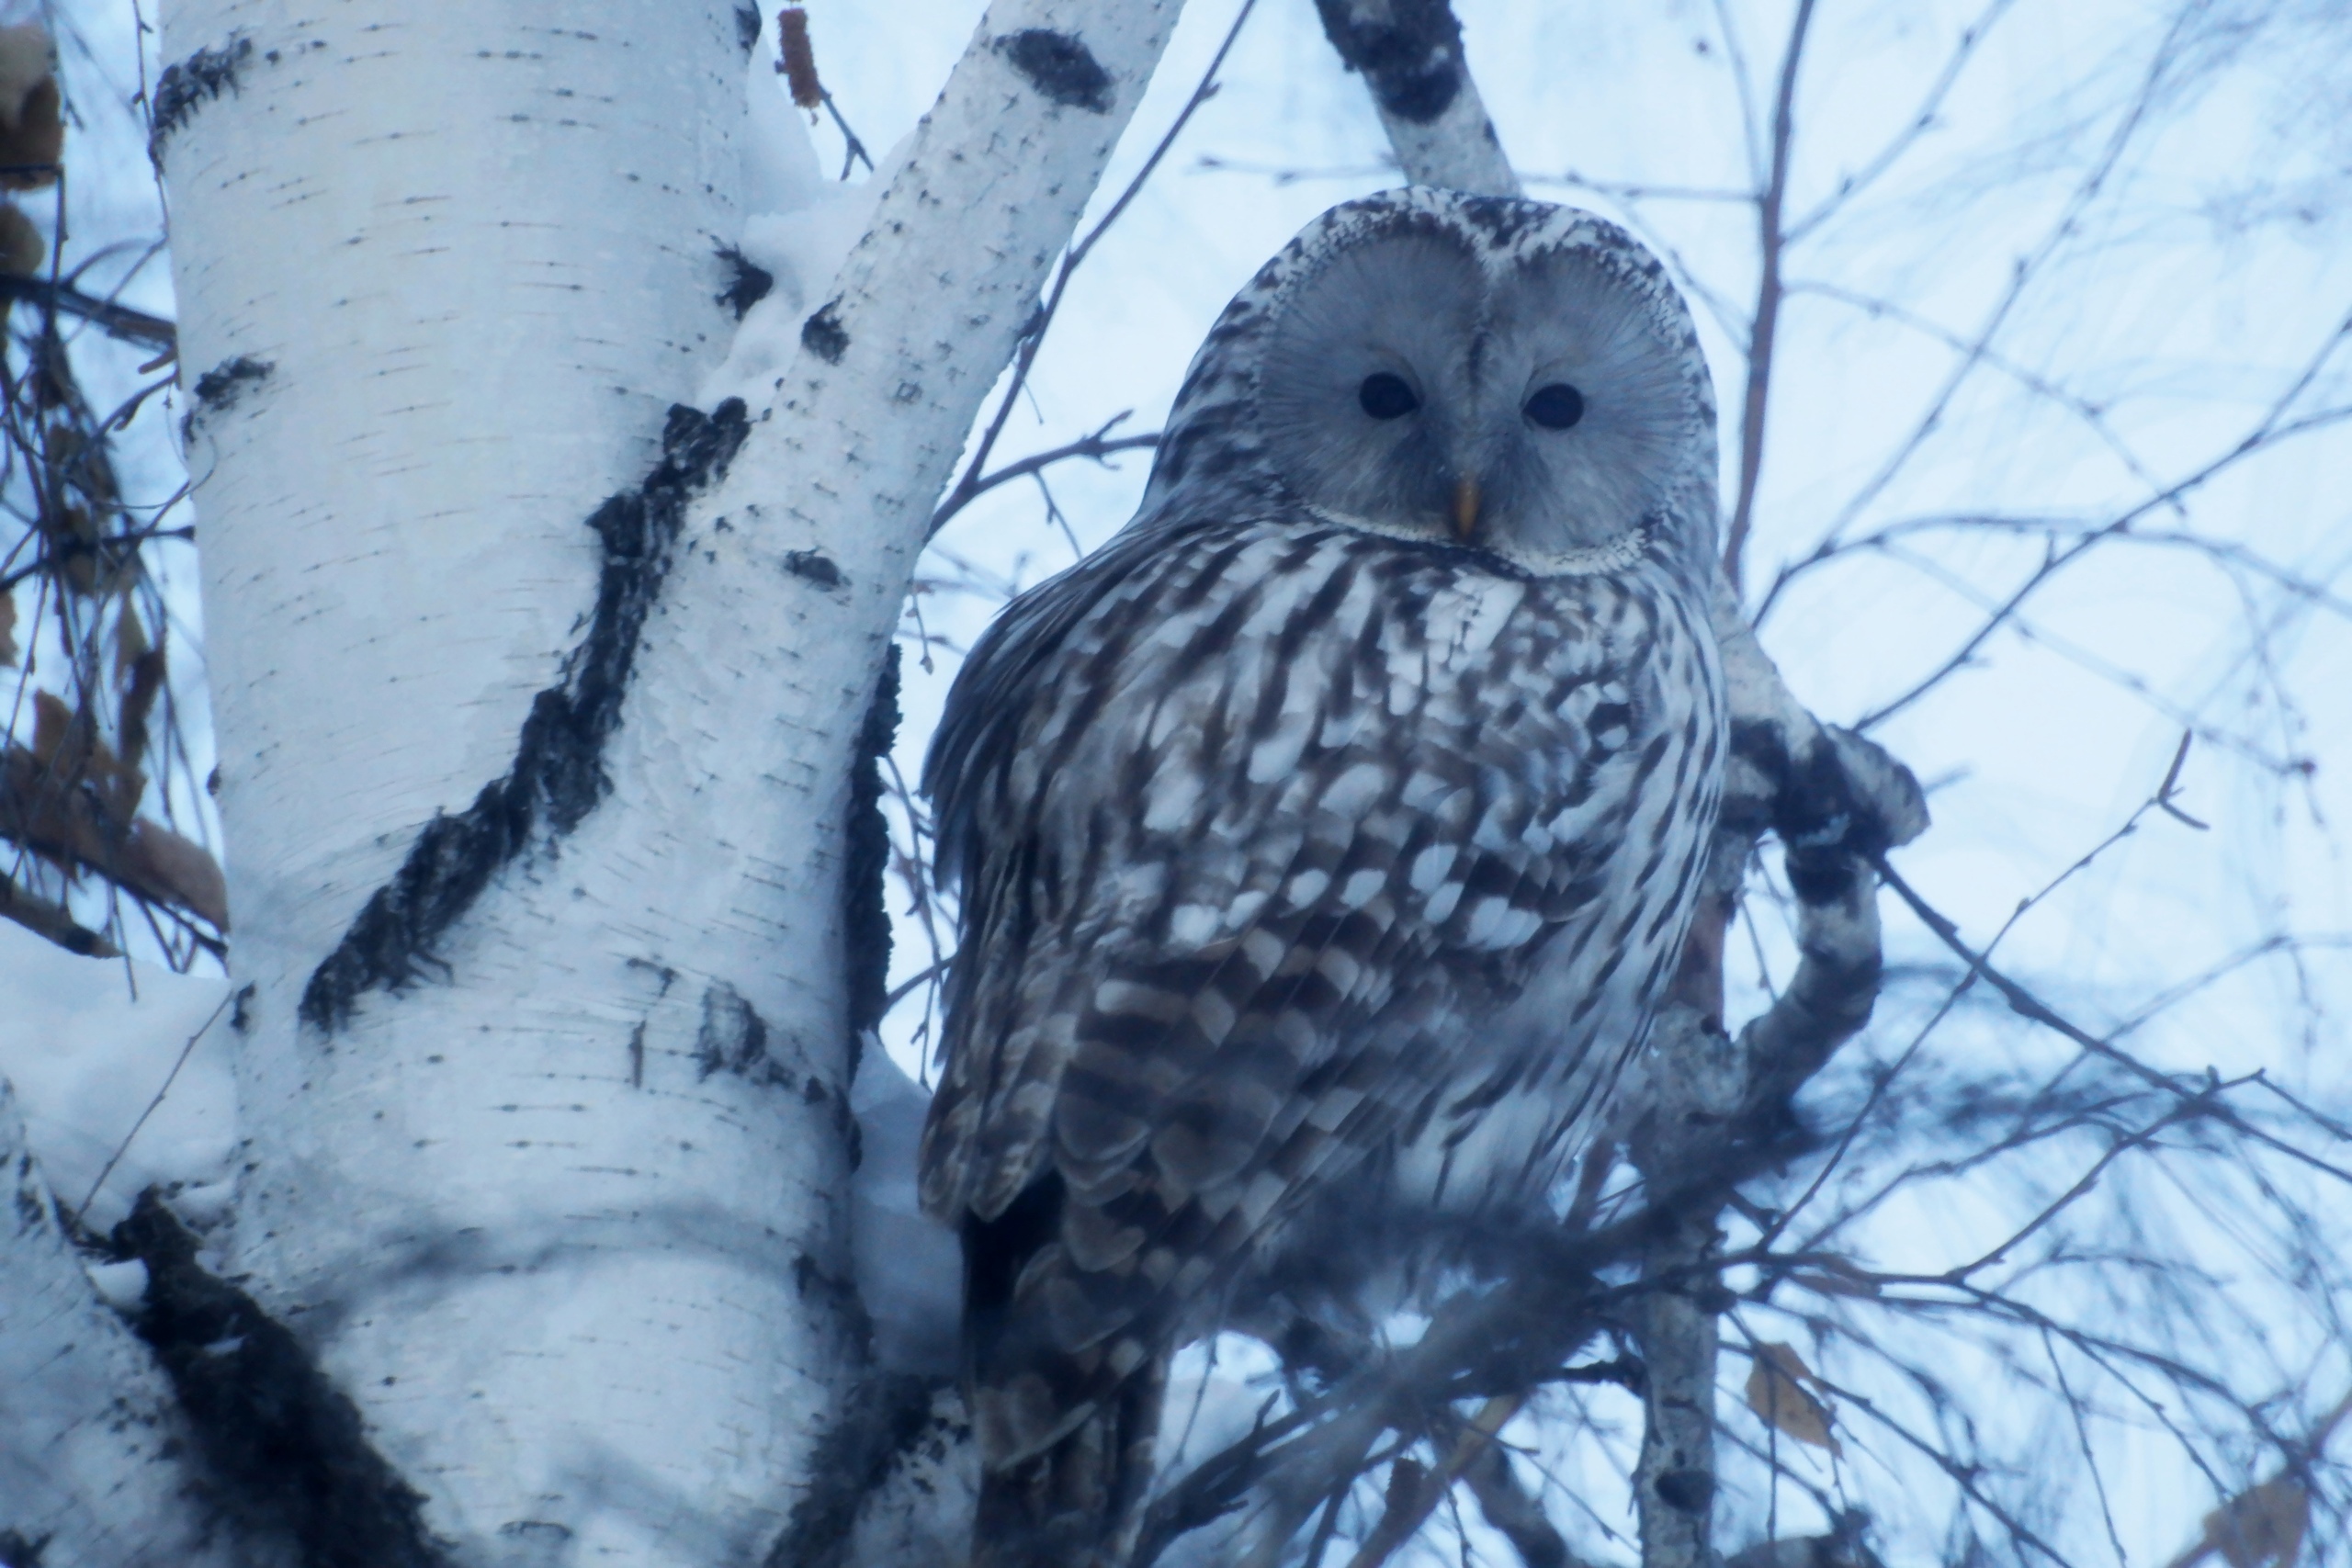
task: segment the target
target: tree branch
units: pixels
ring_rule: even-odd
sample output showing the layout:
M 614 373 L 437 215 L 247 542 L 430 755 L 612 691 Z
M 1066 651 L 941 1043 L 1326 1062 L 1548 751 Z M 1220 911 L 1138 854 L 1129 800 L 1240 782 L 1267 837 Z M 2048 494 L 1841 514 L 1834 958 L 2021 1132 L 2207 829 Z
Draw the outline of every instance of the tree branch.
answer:
M 1113 438 L 1108 432 L 1131 415 L 1132 411 L 1123 411 L 1085 437 L 1021 458 L 977 478 L 967 475 L 933 513 L 929 530 L 934 536 L 945 524 L 978 496 L 1011 480 L 1040 472 L 1054 464 L 1079 457 L 1101 462 L 1123 451 L 1156 448 L 1160 437 L 1157 431 Z
M 6 918 L 68 951 L 88 957 L 119 957 L 119 950 L 100 933 L 81 926 L 67 908 L 30 893 L 10 879 L 0 875 L 0 918 Z
M 1814 10 L 1814 0 L 1799 0 L 1781 68 L 1772 125 L 1770 173 L 1759 197 L 1758 240 L 1760 275 L 1748 345 L 1738 485 L 1724 543 L 1724 570 L 1736 594 L 1741 585 L 1743 552 L 1751 526 L 1755 497 L 1760 475 L 1778 314 L 1783 299 L 1781 268 L 1786 241 L 1782 225 L 1793 134 L 1793 96 L 1806 34 Z
M 1481 100 L 1463 53 L 1461 28 L 1448 0 L 1316 0 L 1327 36 L 1349 70 L 1363 74 L 1393 149 L 1411 183 L 1491 195 L 1521 195 L 1521 187 Z
M 1254 8 L 1257 0 L 1243 0 L 1226 35 L 1185 103 L 1144 163 L 1102 219 L 1064 254 L 1046 297 L 1022 329 L 1013 355 L 1012 371 L 992 416 L 976 442 L 961 479 L 934 513 L 933 531 L 986 486 L 980 477 L 1024 385 L 1073 276 L 1100 240 L 1121 217 L 1158 167 L 1195 113 L 1217 91 L 1217 74 Z
M 0 275 L 0 299 L 23 302 L 85 319 L 115 337 L 166 351 L 177 351 L 176 323 L 84 292 L 66 282 L 52 283 L 43 278 Z

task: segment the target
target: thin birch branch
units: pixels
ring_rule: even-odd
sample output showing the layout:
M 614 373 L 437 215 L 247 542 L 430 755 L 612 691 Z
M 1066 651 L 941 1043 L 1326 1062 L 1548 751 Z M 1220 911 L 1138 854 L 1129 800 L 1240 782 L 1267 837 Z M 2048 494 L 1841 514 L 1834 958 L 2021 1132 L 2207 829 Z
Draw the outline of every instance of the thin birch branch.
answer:
M 1462 46 L 1462 30 L 1448 0 L 1316 0 L 1327 36 L 1348 68 L 1363 75 L 1397 160 L 1414 184 L 1493 195 L 1519 195 L 1521 188 L 1469 72 Z
M 1736 595 L 1740 590 L 1745 547 L 1750 531 L 1763 455 L 1770 388 L 1779 315 L 1784 296 L 1781 272 L 1787 243 L 1782 220 L 1790 174 L 1794 130 L 1794 93 L 1815 0 L 1799 0 L 1781 64 L 1771 130 L 1770 171 L 1758 201 L 1759 281 L 1749 334 L 1737 488 L 1724 542 L 1724 569 Z
M 1073 459 L 1091 459 L 1101 464 L 1120 452 L 1155 448 L 1160 440 L 1158 431 L 1114 437 L 1109 432 L 1131 415 L 1132 410 L 1114 415 L 1089 435 L 1014 461 L 959 484 L 933 513 L 929 530 L 934 535 L 966 506 L 984 493 L 1012 480 L 1036 474 L 1056 464 Z

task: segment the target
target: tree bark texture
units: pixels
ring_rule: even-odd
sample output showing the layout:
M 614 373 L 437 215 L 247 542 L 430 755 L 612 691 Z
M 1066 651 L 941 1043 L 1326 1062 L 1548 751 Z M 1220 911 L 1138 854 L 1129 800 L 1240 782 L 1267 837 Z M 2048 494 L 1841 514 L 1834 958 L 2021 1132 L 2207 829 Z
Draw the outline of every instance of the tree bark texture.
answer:
M 1412 183 L 1496 195 L 1521 195 L 1521 186 L 1484 107 L 1462 49 L 1462 30 L 1448 0 L 1316 0 L 1327 35 L 1349 69 L 1363 75 L 1398 163 Z
M 309 13 L 263 0 L 187 0 L 168 12 L 156 139 L 173 202 L 239 980 L 251 983 L 240 1077 L 249 1140 L 232 1264 L 261 1310 L 289 1328 L 421 1507 L 424 1531 L 469 1562 L 753 1561 L 828 1484 L 820 1460 L 862 1355 L 844 1237 L 854 1038 L 847 950 L 843 844 L 884 655 L 932 503 L 1157 61 L 1176 6 L 1005 0 L 990 9 L 767 410 L 675 408 L 725 349 L 718 245 L 732 233 L 744 42 L 732 0 L 674 6 L 450 1 Z

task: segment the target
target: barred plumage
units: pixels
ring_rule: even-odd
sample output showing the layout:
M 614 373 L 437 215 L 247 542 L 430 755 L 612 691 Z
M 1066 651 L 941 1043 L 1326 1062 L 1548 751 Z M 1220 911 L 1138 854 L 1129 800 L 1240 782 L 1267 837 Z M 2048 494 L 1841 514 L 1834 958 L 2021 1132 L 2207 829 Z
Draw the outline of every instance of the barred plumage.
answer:
M 1600 220 L 1547 205 L 1414 190 L 1349 204 L 1318 220 L 1234 302 L 1193 364 L 1138 519 L 1100 553 L 1010 606 L 960 675 L 930 762 L 944 873 L 961 879 L 965 933 L 950 983 L 946 1066 L 924 1141 L 923 1200 L 967 1239 L 968 1383 L 988 1478 L 978 1555 L 989 1562 L 1113 1561 L 1143 1492 L 1166 1360 L 1187 1314 L 1242 1271 L 1306 1201 L 1351 1172 L 1379 1172 L 1373 1203 L 1486 1211 L 1544 1203 L 1642 1034 L 1687 922 L 1719 785 L 1724 707 L 1706 610 L 1713 488 L 1713 397 L 1681 304 L 1645 252 Z

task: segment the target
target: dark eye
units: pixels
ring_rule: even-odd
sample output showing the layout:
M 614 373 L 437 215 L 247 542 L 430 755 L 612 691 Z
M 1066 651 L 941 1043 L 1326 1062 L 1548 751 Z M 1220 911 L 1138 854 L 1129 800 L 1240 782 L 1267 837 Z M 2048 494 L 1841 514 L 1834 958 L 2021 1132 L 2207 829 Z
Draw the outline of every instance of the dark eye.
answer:
M 1523 408 L 1526 417 L 1543 428 L 1563 431 L 1578 423 L 1585 411 L 1585 399 L 1578 389 L 1566 383 L 1552 383 L 1537 389 L 1528 399 Z
M 1376 420 L 1393 420 L 1413 412 L 1420 404 L 1417 395 L 1402 378 L 1389 372 L 1377 372 L 1366 378 L 1359 387 L 1359 402 L 1364 412 Z

